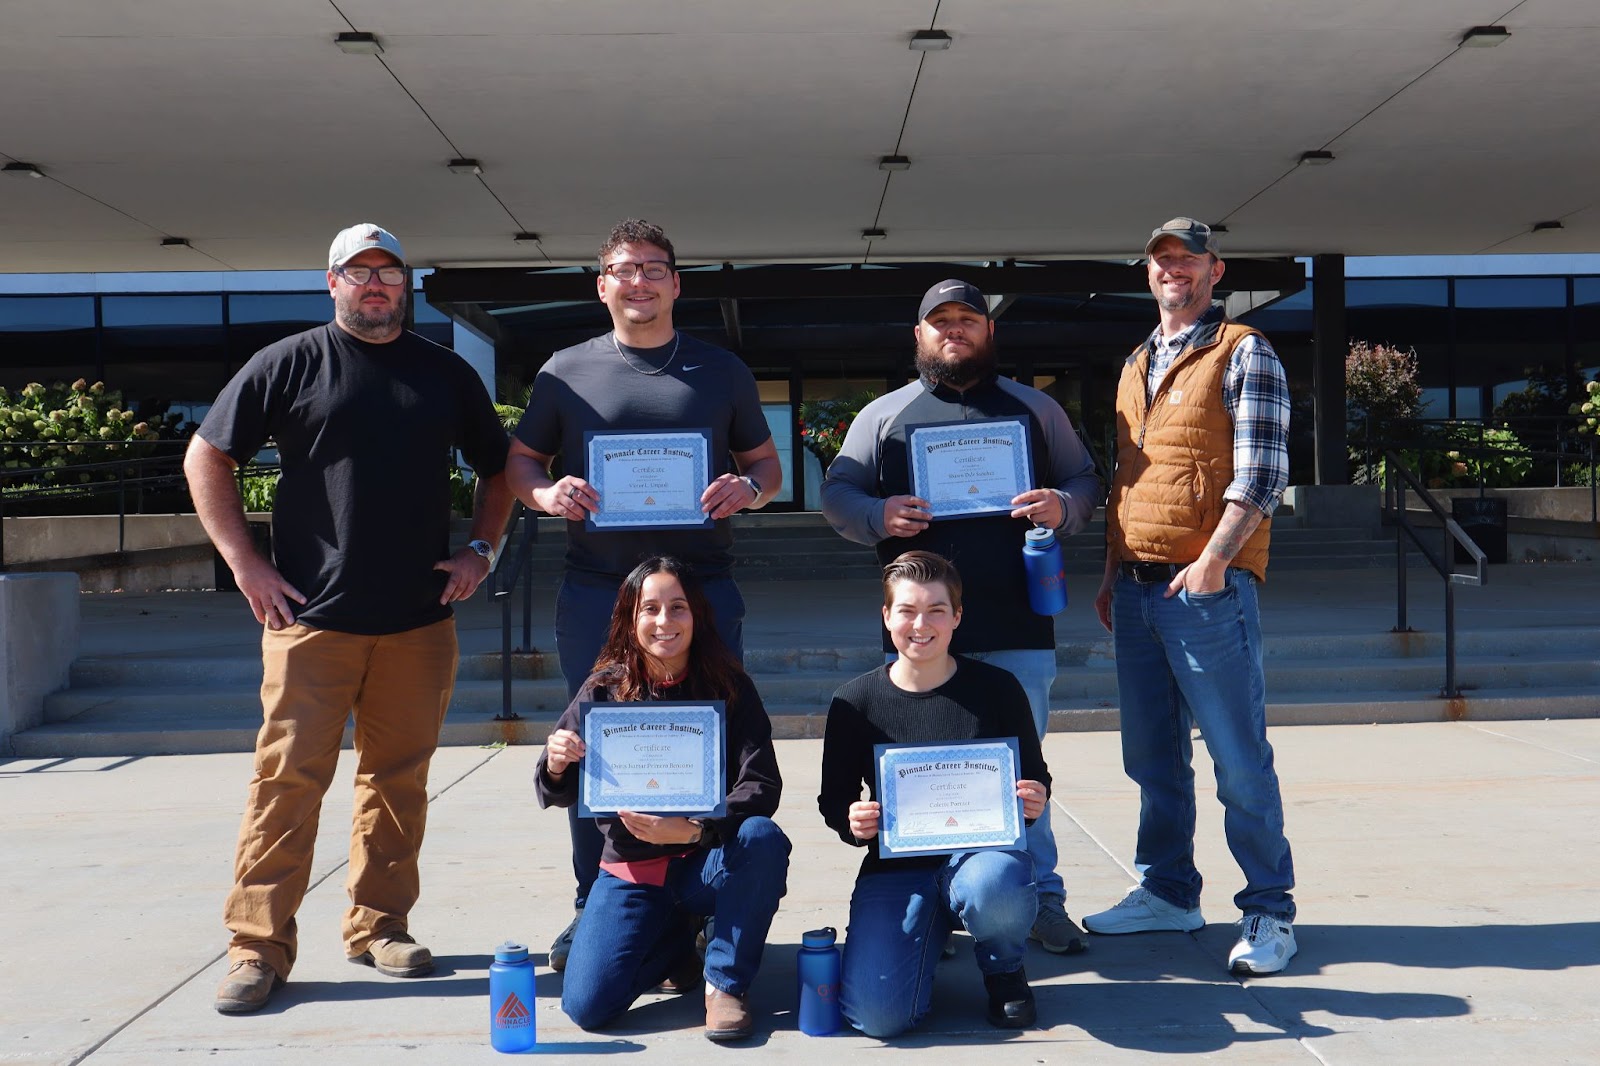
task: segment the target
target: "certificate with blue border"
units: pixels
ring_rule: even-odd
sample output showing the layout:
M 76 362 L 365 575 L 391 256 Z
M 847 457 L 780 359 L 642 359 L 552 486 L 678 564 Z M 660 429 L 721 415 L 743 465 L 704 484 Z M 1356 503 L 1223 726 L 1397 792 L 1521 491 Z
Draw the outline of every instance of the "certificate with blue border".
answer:
M 897 857 L 942 854 L 990 848 L 1025 849 L 1025 824 L 1021 800 L 1017 796 L 1019 748 L 1015 737 L 990 740 L 934 744 L 883 744 L 875 746 L 876 793 L 881 809 L 878 851 L 882 857 Z
M 579 733 L 586 747 L 580 763 L 578 810 L 581 817 L 609 817 L 623 810 L 662 815 L 719 817 L 726 812 L 724 741 L 725 704 L 721 701 L 662 701 L 622 703 L 579 703 Z
M 710 527 L 714 522 L 701 508 L 701 496 L 710 482 L 712 430 L 692 428 L 672 431 L 586 431 L 586 479 L 599 495 L 599 512 L 588 514 L 585 527 L 591 530 L 690 528 Z
M 929 502 L 934 520 L 971 517 L 1012 511 L 1012 498 L 1034 487 L 1029 429 L 1024 421 L 1016 419 L 992 420 L 928 423 L 907 427 L 911 494 Z

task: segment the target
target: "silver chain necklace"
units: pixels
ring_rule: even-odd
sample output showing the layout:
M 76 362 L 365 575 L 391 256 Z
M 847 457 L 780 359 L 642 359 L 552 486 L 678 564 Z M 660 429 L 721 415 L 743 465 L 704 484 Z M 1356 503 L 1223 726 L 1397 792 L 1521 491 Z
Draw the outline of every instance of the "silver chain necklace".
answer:
M 642 370 L 631 361 L 628 356 L 621 348 L 614 330 L 612 334 L 613 345 L 619 356 L 629 368 L 642 375 L 649 376 L 658 376 L 665 373 L 674 362 L 681 342 L 681 334 L 675 330 L 673 347 L 668 359 L 659 369 L 647 370 Z

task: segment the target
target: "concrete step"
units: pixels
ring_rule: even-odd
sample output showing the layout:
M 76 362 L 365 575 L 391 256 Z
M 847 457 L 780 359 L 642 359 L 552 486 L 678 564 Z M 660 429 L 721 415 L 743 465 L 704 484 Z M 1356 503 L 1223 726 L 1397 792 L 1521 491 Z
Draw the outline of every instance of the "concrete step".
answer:
M 259 721 L 259 710 L 198 710 L 178 702 L 135 717 L 124 713 L 88 712 L 91 721 L 48 724 L 14 736 L 15 754 L 22 758 L 64 758 L 246 752 L 252 750 Z M 1452 701 L 1425 694 L 1356 694 L 1340 699 L 1314 693 L 1271 698 L 1266 712 L 1270 726 L 1575 718 L 1600 716 L 1600 690 L 1592 686 L 1531 689 L 1482 689 Z M 524 713 L 516 720 L 498 721 L 489 713 L 469 713 L 453 705 L 441 735 L 442 746 L 542 744 L 557 717 L 555 712 Z M 1113 701 L 1084 700 L 1051 705 L 1051 732 L 1104 731 L 1118 727 L 1118 712 Z M 822 736 L 827 705 L 769 704 L 775 735 L 784 739 Z M 347 728 L 344 745 L 350 748 L 352 733 Z

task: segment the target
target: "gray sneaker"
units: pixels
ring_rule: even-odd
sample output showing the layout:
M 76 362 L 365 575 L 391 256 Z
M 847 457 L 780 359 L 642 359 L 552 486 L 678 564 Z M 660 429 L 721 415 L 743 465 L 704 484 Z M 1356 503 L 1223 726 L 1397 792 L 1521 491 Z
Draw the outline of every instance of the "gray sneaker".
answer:
M 583 914 L 583 908 L 578 908 L 575 912 L 574 917 L 553 942 L 548 953 L 548 963 L 555 972 L 562 972 L 566 967 L 576 931 Z
M 1039 942 L 1046 951 L 1056 954 L 1075 954 L 1083 952 L 1088 946 L 1085 934 L 1066 912 L 1063 898 L 1055 896 L 1040 897 L 1035 921 L 1029 935 L 1030 939 Z
M 1140 885 L 1131 890 L 1124 899 L 1108 910 L 1085 916 L 1084 925 L 1092 933 L 1109 935 L 1155 931 L 1194 931 L 1204 926 L 1205 921 L 1198 906 L 1187 910 L 1166 902 Z

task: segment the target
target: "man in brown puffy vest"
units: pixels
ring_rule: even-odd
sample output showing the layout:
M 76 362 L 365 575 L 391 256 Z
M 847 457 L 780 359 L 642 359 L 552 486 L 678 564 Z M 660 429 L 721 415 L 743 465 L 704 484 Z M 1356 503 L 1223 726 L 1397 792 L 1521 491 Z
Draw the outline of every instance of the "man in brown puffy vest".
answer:
M 1160 310 L 1160 325 L 1126 360 L 1117 392 L 1117 464 L 1107 509 L 1108 561 L 1095 604 L 1101 623 L 1114 633 L 1125 771 L 1142 789 L 1135 862 L 1144 879 L 1116 906 L 1085 918 L 1085 927 L 1098 935 L 1201 928 L 1201 878 L 1194 862 L 1195 800 L 1190 727 L 1198 726 L 1215 765 L 1228 845 L 1247 881 L 1233 900 L 1244 916 L 1228 964 L 1235 974 L 1278 973 L 1295 953 L 1292 861 L 1271 745 L 1266 738 L 1264 679 L 1256 585 L 1266 579 L 1271 516 L 1287 484 L 1289 399 L 1283 368 L 1264 335 L 1228 319 L 1210 298 L 1225 269 L 1209 226 L 1181 216 L 1155 230 L 1146 246 L 1149 285 Z

